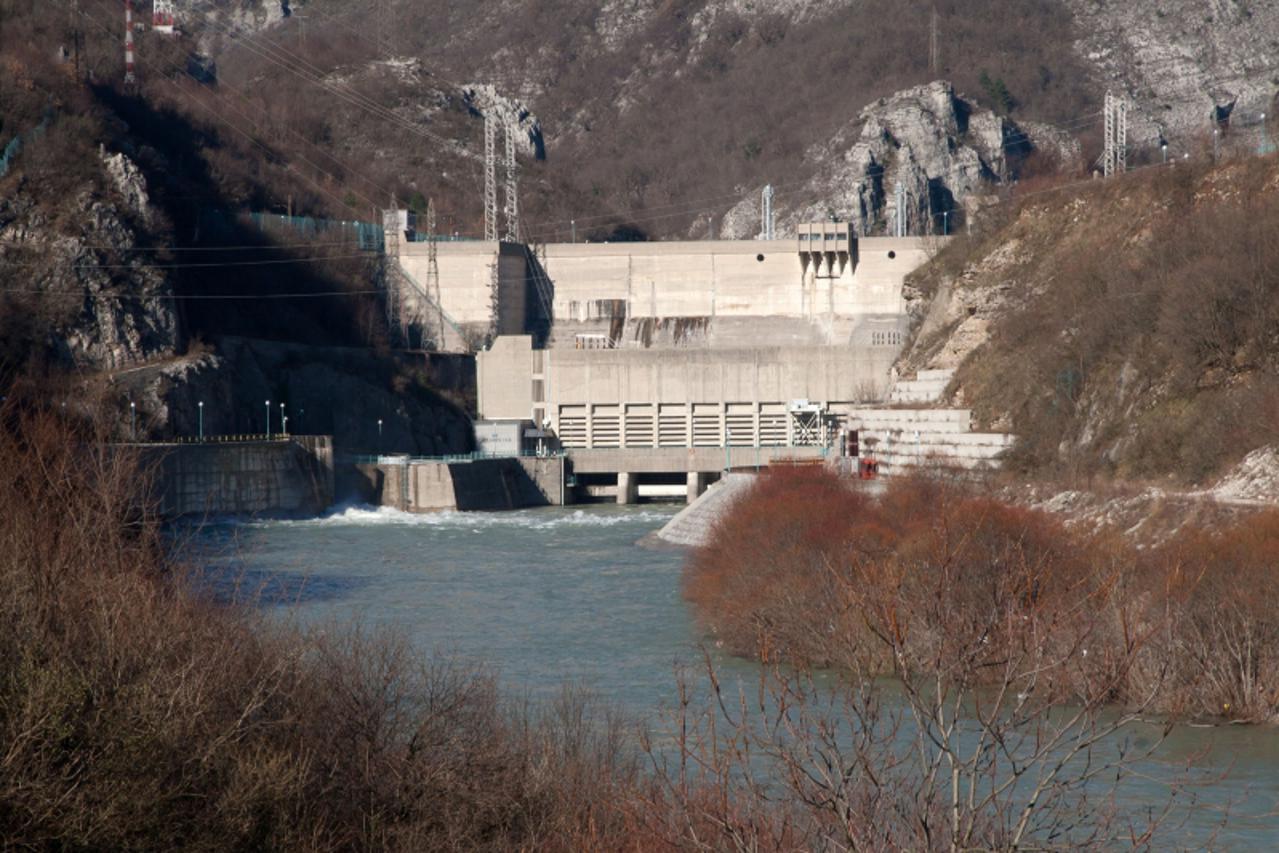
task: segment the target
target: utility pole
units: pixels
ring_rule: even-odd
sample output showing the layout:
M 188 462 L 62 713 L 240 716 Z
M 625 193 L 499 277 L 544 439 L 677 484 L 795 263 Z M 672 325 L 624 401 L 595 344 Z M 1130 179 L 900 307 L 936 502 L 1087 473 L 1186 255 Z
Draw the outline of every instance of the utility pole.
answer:
M 773 206 L 774 190 L 771 184 L 765 186 L 762 193 L 761 214 L 761 230 L 763 239 L 770 241 L 775 239 L 775 222 Z
M 511 242 L 518 242 L 520 234 L 518 200 L 518 184 L 517 165 L 515 147 L 515 139 L 508 125 L 504 130 L 505 213 L 506 227 L 506 239 Z
M 496 140 L 496 123 L 490 111 L 485 113 L 484 120 L 485 150 L 485 186 L 484 190 L 485 218 L 485 241 L 494 241 L 498 240 L 497 216 Z
M 930 71 L 935 75 L 940 69 L 940 47 L 939 18 L 936 6 L 934 5 L 931 11 L 929 55 L 929 65 Z
M 1103 170 L 1104 176 L 1108 178 L 1126 172 L 1127 128 L 1127 105 L 1126 100 L 1107 91 L 1105 98 L 1104 119 L 1104 137 Z
M 133 0 L 125 0 L 125 73 L 124 82 L 127 87 L 136 84 L 134 53 L 133 22 Z

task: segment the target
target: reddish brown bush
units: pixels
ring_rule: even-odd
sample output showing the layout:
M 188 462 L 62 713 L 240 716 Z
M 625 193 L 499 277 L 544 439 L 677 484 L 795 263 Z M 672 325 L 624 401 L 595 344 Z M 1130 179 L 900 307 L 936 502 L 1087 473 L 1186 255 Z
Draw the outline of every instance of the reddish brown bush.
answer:
M 630 806 L 641 790 L 635 757 L 614 722 L 571 693 L 547 710 L 514 709 L 501 698 L 489 673 L 440 661 L 423 663 L 407 646 L 390 638 L 335 631 L 319 635 L 271 627 L 250 611 L 211 604 L 190 591 L 151 515 L 139 505 L 140 473 L 128 457 L 101 446 L 98 435 L 24 403 L 12 389 L 0 413 L 0 611 L 0 837 L 16 848 L 173 849 L 638 849 L 647 845 L 631 831 L 638 818 Z
M 1171 674 L 1164 706 L 1189 716 L 1221 716 L 1252 721 L 1271 721 L 1279 710 L 1279 590 L 1273 581 L 1279 564 L 1279 510 L 1252 515 L 1223 530 L 1185 529 L 1155 556 L 1146 592 L 1149 604 L 1148 620 L 1161 626 L 1160 641 L 1149 649 L 1147 667 L 1165 669 Z

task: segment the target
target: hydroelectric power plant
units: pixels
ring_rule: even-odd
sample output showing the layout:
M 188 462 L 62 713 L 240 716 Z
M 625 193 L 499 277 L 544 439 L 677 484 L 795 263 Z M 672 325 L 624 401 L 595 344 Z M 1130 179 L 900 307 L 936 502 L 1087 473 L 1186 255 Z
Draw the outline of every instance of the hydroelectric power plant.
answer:
M 446 350 L 475 351 L 477 362 L 477 431 L 483 452 L 514 455 L 565 454 L 571 486 L 561 496 L 542 488 L 550 504 L 581 498 L 611 498 L 627 504 L 646 494 L 695 497 L 724 470 L 786 461 L 817 460 L 876 448 L 888 465 L 907 465 L 938 455 L 966 468 L 990 462 L 1009 444 L 1007 436 L 970 434 L 968 412 L 884 408 L 886 402 L 927 403 L 945 388 L 943 374 L 895 384 L 892 368 L 910 329 L 903 291 L 906 278 L 945 244 L 946 237 L 859 237 L 847 222 L 802 223 L 793 237 L 783 239 L 524 244 L 506 240 L 447 240 L 414 234 L 403 211 L 387 215 L 387 301 L 404 338 Z M 440 508 L 438 498 L 416 502 L 406 488 L 392 503 L 406 509 Z

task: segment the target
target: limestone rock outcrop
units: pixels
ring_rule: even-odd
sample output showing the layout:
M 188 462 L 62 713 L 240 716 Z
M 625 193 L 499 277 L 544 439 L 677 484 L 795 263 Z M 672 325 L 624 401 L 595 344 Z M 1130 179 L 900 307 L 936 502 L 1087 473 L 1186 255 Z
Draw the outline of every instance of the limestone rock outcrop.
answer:
M 539 159 L 545 159 L 545 143 L 540 123 L 537 118 L 524 103 L 503 93 L 493 84 L 469 84 L 463 88 L 463 98 L 468 107 L 482 115 L 492 115 L 500 122 L 505 132 L 513 135 L 517 142 L 519 153 Z
M 1016 160 L 1032 151 L 1034 136 L 1012 122 L 961 97 L 946 80 L 901 91 L 871 104 L 826 144 L 814 147 L 806 154 L 818 172 L 803 190 L 790 196 L 803 199 L 802 205 L 778 206 L 778 233 L 792 233 L 795 223 L 835 218 L 853 223 L 857 234 L 891 234 L 896 215 L 896 186 L 904 185 L 908 234 L 940 234 L 962 224 L 969 199 L 1014 176 Z M 758 236 L 758 190 L 754 192 L 725 216 L 724 236 L 743 238 Z M 1039 127 L 1038 134 L 1071 156 L 1070 143 L 1054 138 L 1046 126 Z
M 1185 147 L 1197 136 L 1210 138 L 1213 118 L 1232 118 L 1239 130 L 1257 126 L 1262 111 L 1274 115 L 1279 88 L 1279 67 L 1274 46 L 1279 42 L 1279 4 L 1265 0 L 1157 0 L 1062 0 L 1074 16 L 1081 37 L 1077 49 L 1098 71 L 1100 82 L 1131 98 L 1130 137 L 1135 145 L 1153 146 L 1163 133 L 1171 137 L 1175 147 Z
M 138 236 L 135 228 L 150 222 L 153 215 L 140 171 L 126 156 L 119 154 L 103 158 L 103 170 L 116 192 L 102 192 L 89 183 L 69 200 L 39 200 L 24 188 L 0 202 L 0 256 L 14 264 L 1 271 L 11 290 L 28 295 L 34 320 L 44 333 L 47 350 L 69 365 L 88 370 L 119 369 L 174 354 L 179 342 L 179 325 L 172 298 L 172 287 L 163 270 L 154 266 L 152 253 L 137 252 Z

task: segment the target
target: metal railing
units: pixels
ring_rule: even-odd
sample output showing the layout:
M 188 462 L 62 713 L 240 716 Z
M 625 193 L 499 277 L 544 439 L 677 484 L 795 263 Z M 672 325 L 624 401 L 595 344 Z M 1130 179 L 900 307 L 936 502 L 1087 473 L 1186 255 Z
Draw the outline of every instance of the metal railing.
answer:
M 504 453 L 492 453 L 476 451 L 471 453 L 438 455 L 432 456 L 393 453 L 381 454 L 353 454 L 347 453 L 339 454 L 338 461 L 348 464 L 403 464 L 427 462 L 442 463 L 468 463 L 480 461 L 503 459 L 553 459 L 565 457 L 567 454 L 561 451 L 539 453 L 527 452 L 518 454 Z

